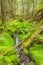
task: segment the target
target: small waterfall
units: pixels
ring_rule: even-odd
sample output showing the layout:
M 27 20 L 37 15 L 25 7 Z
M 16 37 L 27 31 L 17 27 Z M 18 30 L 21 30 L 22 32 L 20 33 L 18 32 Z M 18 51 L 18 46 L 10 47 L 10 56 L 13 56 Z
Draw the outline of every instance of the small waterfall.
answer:
M 19 35 L 15 34 L 15 44 L 18 44 L 19 40 L 18 36 Z M 17 46 L 16 50 L 18 51 L 19 49 Z
M 14 34 L 15 45 L 16 44 L 20 43 L 19 42 L 18 34 Z M 27 58 L 25 63 L 24 61 L 23 63 L 22 61 L 21 65 L 26 65 L 26 62 L 28 62 L 27 63 L 31 61 Z M 17 46 L 16 50 L 18 51 L 19 49 Z M 20 56 L 18 53 L 18 58 Z
M 15 39 L 16 44 L 19 42 L 18 37 L 17 35 L 16 37 L 16 41 Z
M 24 62 L 20 65 L 25 65 Z
M 19 41 L 17 32 L 15 35 L 14 33 L 14 41 L 16 45 Z

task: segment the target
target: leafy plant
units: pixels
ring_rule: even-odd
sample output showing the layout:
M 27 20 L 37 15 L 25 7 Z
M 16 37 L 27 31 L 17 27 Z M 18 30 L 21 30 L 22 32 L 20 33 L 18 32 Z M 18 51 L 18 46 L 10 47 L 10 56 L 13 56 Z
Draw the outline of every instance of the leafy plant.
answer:
M 14 40 L 8 33 L 2 32 L 4 33 L 0 34 L 0 46 L 5 46 L 9 48 L 11 48 L 14 44 Z
M 20 61 L 17 55 L 17 53 L 15 49 L 8 49 L 7 47 L 1 46 L 0 49 L 0 64 L 3 65 L 3 64 L 6 65 L 10 64 L 17 65 L 21 62 L 18 61 Z
M 34 46 L 30 48 L 30 53 L 32 57 L 35 61 L 36 65 L 43 65 L 43 45 L 41 44 L 35 44 Z

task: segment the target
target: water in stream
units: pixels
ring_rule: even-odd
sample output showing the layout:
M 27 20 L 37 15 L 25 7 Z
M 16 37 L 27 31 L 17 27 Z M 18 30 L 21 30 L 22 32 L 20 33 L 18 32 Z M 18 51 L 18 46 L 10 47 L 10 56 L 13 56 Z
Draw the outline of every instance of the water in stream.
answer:
M 25 65 L 24 62 L 20 65 Z
M 25 59 L 26 60 L 22 62 L 21 65 L 26 65 L 26 63 L 30 63 L 30 58 L 29 57 Z M 18 44 L 19 40 L 18 36 L 19 35 L 15 34 L 15 44 Z M 20 48 L 16 48 L 17 52 L 19 49 Z M 18 57 L 20 56 L 19 54 Z M 21 57 L 22 59 L 22 56 Z

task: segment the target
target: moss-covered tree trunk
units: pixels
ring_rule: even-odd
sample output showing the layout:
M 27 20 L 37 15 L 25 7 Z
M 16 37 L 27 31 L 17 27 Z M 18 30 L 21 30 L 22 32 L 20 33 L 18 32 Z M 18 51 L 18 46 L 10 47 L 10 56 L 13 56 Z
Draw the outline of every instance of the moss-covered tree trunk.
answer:
M 37 35 L 43 31 L 43 25 L 41 25 L 39 29 L 35 31 L 33 35 L 25 42 L 23 43 L 20 49 L 20 50 L 25 48 L 31 45 L 31 44 L 34 40 Z

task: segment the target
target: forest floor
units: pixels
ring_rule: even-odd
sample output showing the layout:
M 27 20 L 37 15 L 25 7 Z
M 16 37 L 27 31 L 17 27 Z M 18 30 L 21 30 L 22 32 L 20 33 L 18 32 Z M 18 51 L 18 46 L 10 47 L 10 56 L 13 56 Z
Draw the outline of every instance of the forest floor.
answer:
M 30 20 L 22 22 L 21 22 L 17 20 L 16 20 L 12 22 L 13 21 L 7 22 L 4 24 L 3 25 L 0 20 L 0 24 L 0 65 L 19 65 L 17 64 L 22 65 L 23 65 L 24 62 L 24 65 L 43 65 L 43 18 L 42 20 L 38 22 L 36 21 Z

